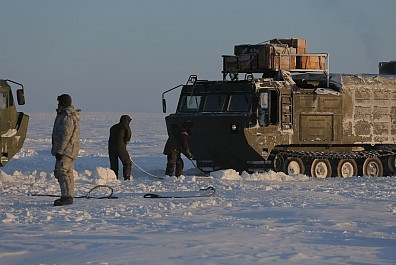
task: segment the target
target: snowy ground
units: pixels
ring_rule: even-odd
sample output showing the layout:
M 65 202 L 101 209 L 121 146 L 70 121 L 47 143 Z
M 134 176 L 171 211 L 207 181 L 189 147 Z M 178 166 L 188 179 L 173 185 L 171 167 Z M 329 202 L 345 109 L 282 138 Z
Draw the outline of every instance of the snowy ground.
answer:
M 186 161 L 186 176 L 180 180 L 169 178 L 162 181 L 149 176 L 133 167 L 133 182 L 117 181 L 108 169 L 107 142 L 109 126 L 119 121 L 120 113 L 83 113 L 81 124 L 82 153 L 75 165 L 76 173 L 76 195 L 84 195 L 95 185 L 106 184 L 112 187 L 118 199 L 75 199 L 73 206 L 55 207 L 51 205 L 55 198 L 27 196 L 31 194 L 59 194 L 59 187 L 52 174 L 55 159 L 50 156 L 51 132 L 55 113 L 31 114 L 28 137 L 22 151 L 0 171 L 0 264 L 201 264 L 396 264 L 396 177 L 380 178 L 357 177 L 351 178 L 312 179 L 305 176 L 292 177 L 279 173 L 251 174 L 229 170 L 212 173 L 213 179 L 204 180 L 194 177 L 199 175 L 190 162 Z M 133 139 L 128 148 L 135 163 L 152 175 L 163 176 L 166 159 L 162 152 L 166 137 L 164 114 L 132 114 Z M 143 193 L 152 192 L 185 191 L 197 190 L 210 186 L 217 188 L 215 196 L 207 198 L 161 199 L 143 199 Z

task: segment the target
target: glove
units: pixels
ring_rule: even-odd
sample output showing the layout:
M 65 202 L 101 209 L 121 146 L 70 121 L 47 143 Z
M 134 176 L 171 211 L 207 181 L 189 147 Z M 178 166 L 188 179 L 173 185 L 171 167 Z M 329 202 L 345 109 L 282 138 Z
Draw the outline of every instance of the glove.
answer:
M 187 154 L 186 152 L 186 157 L 191 160 L 195 159 L 194 158 L 193 156 L 189 151 Z
M 55 155 L 56 160 L 61 160 L 62 156 L 61 154 L 57 153 Z

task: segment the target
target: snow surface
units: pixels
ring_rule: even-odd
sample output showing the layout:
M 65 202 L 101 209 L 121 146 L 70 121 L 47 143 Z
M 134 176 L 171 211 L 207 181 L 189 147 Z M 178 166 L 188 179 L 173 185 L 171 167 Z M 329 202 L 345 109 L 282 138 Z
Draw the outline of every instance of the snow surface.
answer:
M 33 196 L 28 194 L 59 194 L 59 186 L 53 175 L 54 158 L 50 154 L 51 134 L 55 113 L 43 113 L 31 114 L 28 136 L 23 149 L 0 172 L 0 264 L 201 264 L 396 264 L 396 182 L 394 177 L 380 178 L 359 177 L 347 178 L 313 179 L 303 175 L 295 177 L 273 172 L 250 174 L 229 169 L 212 173 L 211 178 L 202 180 L 199 173 L 187 159 L 185 177 L 158 180 L 133 167 L 133 181 L 118 181 L 108 167 L 107 144 L 109 127 L 118 121 L 121 113 L 82 113 L 81 128 L 81 154 L 75 164 L 76 196 L 83 196 L 96 185 L 110 185 L 118 199 L 95 199 L 77 198 L 72 206 L 53 207 L 53 197 Z M 140 167 L 152 175 L 163 176 L 166 160 L 162 150 L 167 137 L 163 114 L 131 113 L 133 136 L 129 148 L 133 161 Z M 193 191 L 210 186 L 216 187 L 216 196 L 205 198 L 161 199 L 143 199 L 143 194 L 150 192 Z M 103 188 L 94 192 L 106 194 L 110 190 Z

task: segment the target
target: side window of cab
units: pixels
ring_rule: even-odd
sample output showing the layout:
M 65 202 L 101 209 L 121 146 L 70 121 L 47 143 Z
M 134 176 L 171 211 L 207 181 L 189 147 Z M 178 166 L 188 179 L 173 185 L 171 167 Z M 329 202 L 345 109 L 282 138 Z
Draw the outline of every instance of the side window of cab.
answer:
M 260 107 L 258 111 L 259 119 L 259 125 L 262 126 L 277 125 L 279 122 L 279 91 L 274 89 L 270 89 L 268 90 L 264 90 L 260 92 L 260 96 L 259 101 Z
M 266 91 L 260 93 L 259 102 L 258 117 L 258 121 L 260 126 L 268 126 L 268 109 L 269 105 L 268 96 L 268 91 Z

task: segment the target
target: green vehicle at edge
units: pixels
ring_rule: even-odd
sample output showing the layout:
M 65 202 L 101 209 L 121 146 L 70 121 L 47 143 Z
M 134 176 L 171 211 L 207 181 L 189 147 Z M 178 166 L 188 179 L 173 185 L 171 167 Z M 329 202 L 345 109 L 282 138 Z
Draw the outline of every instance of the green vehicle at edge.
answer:
M 17 102 L 20 106 L 25 104 L 24 89 L 22 84 L 16 82 L 11 80 L 4 80 L 0 79 L 0 141 L 1 151 L 0 166 L 5 166 L 8 161 L 21 149 L 26 137 L 28 125 L 29 116 L 22 112 L 18 112 L 16 108 L 16 103 L 14 100 L 11 87 L 9 83 L 20 86 L 21 88 L 16 90 L 17 96 Z

